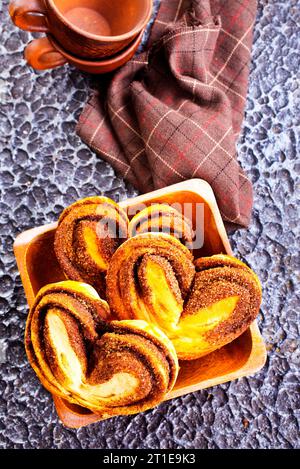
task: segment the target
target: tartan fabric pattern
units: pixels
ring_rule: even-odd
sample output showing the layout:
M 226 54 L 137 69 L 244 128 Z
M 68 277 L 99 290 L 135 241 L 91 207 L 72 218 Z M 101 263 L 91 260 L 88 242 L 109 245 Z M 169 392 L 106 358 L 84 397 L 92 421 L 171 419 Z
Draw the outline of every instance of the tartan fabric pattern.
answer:
M 93 95 L 80 117 L 77 130 L 82 139 L 125 178 L 143 193 L 191 178 L 203 178 L 213 187 L 224 222 L 230 227 L 248 226 L 252 207 L 252 186 L 236 159 L 236 143 L 242 124 L 248 80 L 253 28 L 256 12 L 256 0 L 162 0 L 150 37 L 147 51 L 135 57 L 115 74 L 105 88 L 101 82 L 99 92 Z

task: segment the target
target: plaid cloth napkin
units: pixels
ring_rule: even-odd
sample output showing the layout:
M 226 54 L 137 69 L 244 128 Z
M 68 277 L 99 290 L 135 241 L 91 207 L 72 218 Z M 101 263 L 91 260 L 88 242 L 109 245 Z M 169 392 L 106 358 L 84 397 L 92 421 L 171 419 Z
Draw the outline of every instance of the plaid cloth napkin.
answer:
M 143 193 L 191 178 L 203 178 L 212 186 L 224 220 L 228 227 L 235 228 L 248 225 L 252 207 L 252 187 L 236 159 L 236 144 L 242 123 L 246 96 L 252 40 L 252 32 L 256 14 L 256 0 L 162 0 L 151 34 L 147 51 L 138 55 L 116 73 L 106 86 L 101 81 L 100 91 L 93 96 L 81 115 L 77 130 L 82 139 L 104 159 L 112 165 L 117 172 Z

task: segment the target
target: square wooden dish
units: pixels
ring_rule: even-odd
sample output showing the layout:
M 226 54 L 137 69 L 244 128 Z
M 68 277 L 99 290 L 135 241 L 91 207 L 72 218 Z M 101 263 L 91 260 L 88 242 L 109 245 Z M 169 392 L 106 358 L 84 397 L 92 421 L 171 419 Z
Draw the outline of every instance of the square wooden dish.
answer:
M 262 368 L 266 360 L 266 349 L 257 325 L 256 320 L 247 331 L 234 341 L 220 349 L 202 358 L 192 361 L 181 361 L 179 375 L 175 386 L 166 398 L 170 399 L 242 377 L 250 375 Z M 195 229 L 195 209 L 197 203 L 202 203 L 204 210 L 204 243 L 202 248 L 195 253 L 195 257 L 223 253 L 232 254 L 230 245 L 218 207 L 212 190 L 208 183 L 199 179 L 193 179 L 131 199 L 125 200 L 119 204 L 124 208 L 137 209 L 140 204 L 163 203 L 175 204 L 191 203 L 193 208 L 191 218 Z M 53 246 L 56 222 L 29 230 L 19 235 L 14 244 L 14 250 L 29 307 L 33 304 L 36 293 L 46 284 L 66 279 L 56 259 Z M 63 399 L 53 396 L 58 415 L 63 424 L 74 429 L 100 420 L 98 416 L 87 409 L 67 403 Z

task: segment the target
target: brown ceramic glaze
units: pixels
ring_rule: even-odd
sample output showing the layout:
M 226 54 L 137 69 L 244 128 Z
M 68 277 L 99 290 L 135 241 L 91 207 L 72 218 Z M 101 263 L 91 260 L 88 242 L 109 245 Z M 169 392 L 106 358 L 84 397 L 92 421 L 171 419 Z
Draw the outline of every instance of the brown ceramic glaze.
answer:
M 145 27 L 151 17 L 152 9 L 152 0 L 42 0 L 11 0 L 9 10 L 12 20 L 19 28 L 29 31 L 51 33 L 64 49 L 72 54 L 82 58 L 93 59 L 114 55 L 126 47 Z
M 112 57 L 104 59 L 92 60 L 85 60 L 73 56 L 62 48 L 51 36 L 41 38 L 33 40 L 25 49 L 24 55 L 25 59 L 30 66 L 37 70 L 43 70 L 55 68 L 65 64 L 66 63 L 70 63 L 82 71 L 94 74 L 102 74 L 110 72 L 120 67 L 130 60 L 136 51 L 139 45 L 143 35 L 143 30 L 133 42 L 124 50 Z
M 245 333 L 231 343 L 208 355 L 193 361 L 181 361 L 178 378 L 172 391 L 168 394 L 167 399 L 171 399 L 180 396 L 255 373 L 264 365 L 266 358 L 266 349 L 257 325 L 256 320 Z M 134 213 L 142 204 L 147 205 L 154 203 L 175 203 L 181 205 L 189 202 L 193 207 L 191 219 L 195 230 L 195 207 L 197 203 L 204 203 L 204 244 L 202 248 L 193 254 L 197 257 L 203 255 L 211 255 L 219 253 L 232 254 L 229 242 L 212 189 L 206 182 L 199 179 L 194 179 L 134 198 L 119 203 L 123 209 L 130 209 L 129 215 Z M 57 223 L 39 227 L 21 234 L 15 241 L 14 248 L 18 266 L 29 306 L 32 305 L 36 294 L 43 285 L 64 279 L 64 275 L 54 255 L 54 236 Z M 100 420 L 99 416 L 81 407 L 72 405 L 60 398 L 54 396 L 54 400 L 59 417 L 67 427 L 78 428 Z

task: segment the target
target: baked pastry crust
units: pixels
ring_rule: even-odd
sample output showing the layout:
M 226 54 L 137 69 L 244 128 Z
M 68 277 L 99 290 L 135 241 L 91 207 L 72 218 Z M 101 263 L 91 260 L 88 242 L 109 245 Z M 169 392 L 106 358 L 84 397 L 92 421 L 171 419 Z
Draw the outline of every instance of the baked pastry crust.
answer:
M 65 209 L 60 216 L 55 236 L 55 243 L 54 245 L 56 256 L 64 272 L 69 279 L 88 283 L 94 286 L 103 297 L 105 290 L 105 273 L 108 267 L 109 262 L 113 254 L 119 246 L 128 237 L 128 219 L 126 213 L 114 202 L 110 199 L 105 197 L 90 197 L 78 201 Z
M 129 237 L 133 237 L 138 234 L 147 233 L 154 233 L 156 232 L 169 234 L 175 237 L 191 250 L 193 246 L 194 231 L 193 233 L 192 223 L 178 210 L 166 204 L 154 204 L 142 210 L 132 218 L 129 224 Z
M 107 291 L 107 298 L 113 314 L 119 319 L 129 318 L 134 319 L 142 319 L 165 326 L 166 330 L 166 324 L 178 321 L 178 311 L 182 310 L 184 301 L 190 291 L 195 272 L 192 254 L 181 242 L 171 235 L 159 233 L 144 233 L 129 239 L 120 247 L 112 257 L 106 277 Z M 164 320 L 161 319 L 164 312 Z
M 25 336 L 25 343 L 28 359 L 40 380 L 47 390 L 71 403 L 86 407 L 104 419 L 117 415 L 127 415 L 141 412 L 153 407 L 162 401 L 174 385 L 178 372 L 178 362 L 175 350 L 169 339 L 156 326 L 148 324 L 144 321 L 134 321 L 130 320 L 106 322 L 109 315 L 108 303 L 100 299 L 96 291 L 89 285 L 72 281 L 66 281 L 55 284 L 47 285 L 38 294 L 27 320 Z
M 113 314 L 120 319 L 128 318 L 145 320 L 155 324 L 172 340 L 179 359 L 188 360 L 199 358 L 227 344 L 243 333 L 257 316 L 261 302 L 261 287 L 258 279 L 252 270 L 239 260 L 227 255 L 217 255 L 207 258 L 198 259 L 193 264 L 193 257 L 189 250 L 171 235 L 156 233 L 154 234 L 140 234 L 126 241 L 113 255 L 107 274 L 107 297 Z
M 231 256 L 221 254 L 210 257 L 200 258 L 195 261 L 196 272 L 190 294 L 182 313 L 180 323 L 180 335 L 191 339 L 185 343 L 180 337 L 172 340 L 180 358 L 188 360 L 206 355 L 218 349 L 231 342 L 245 332 L 258 315 L 262 299 L 262 289 L 258 277 L 246 264 Z

